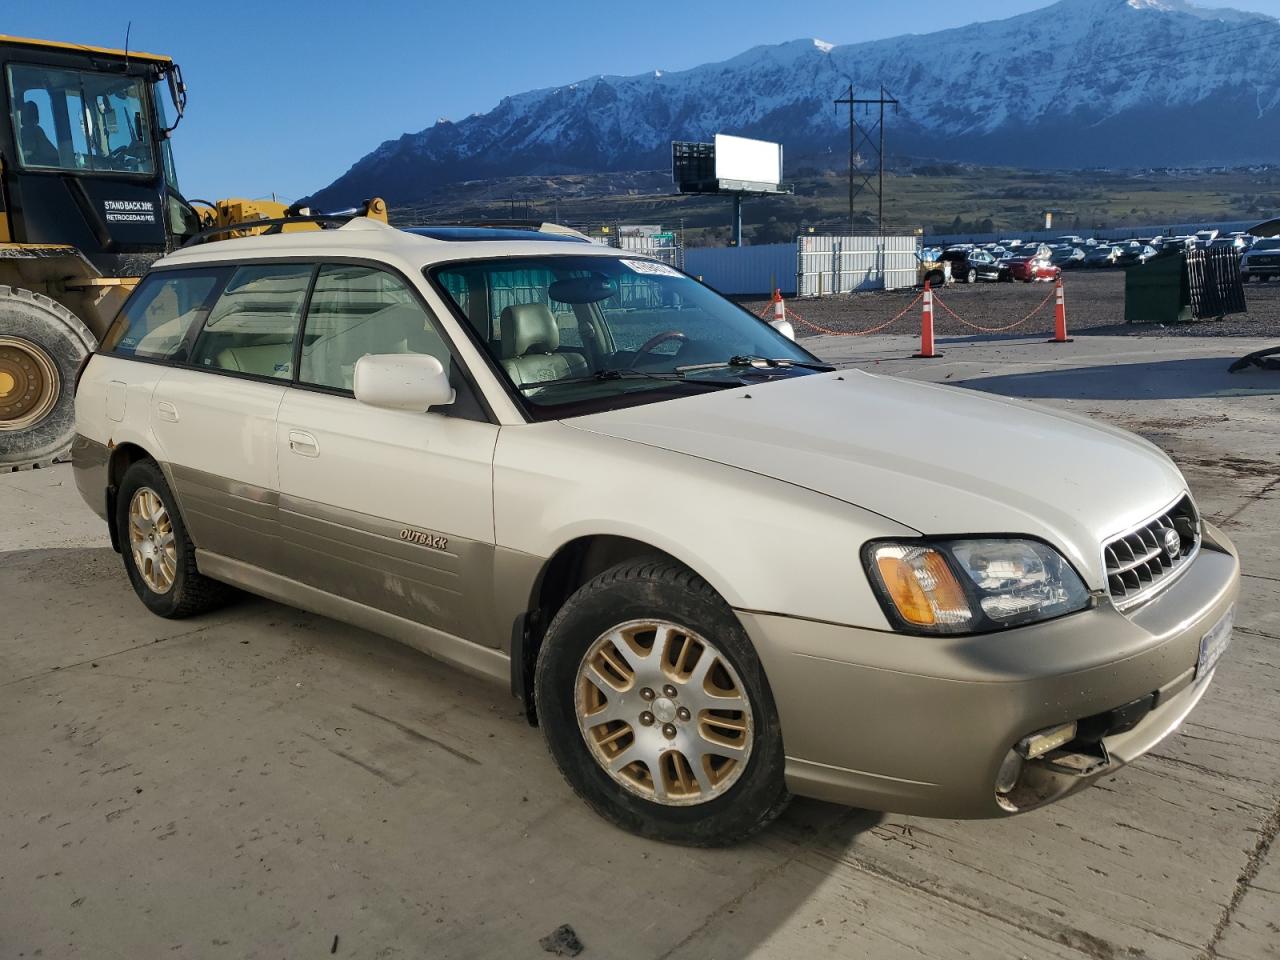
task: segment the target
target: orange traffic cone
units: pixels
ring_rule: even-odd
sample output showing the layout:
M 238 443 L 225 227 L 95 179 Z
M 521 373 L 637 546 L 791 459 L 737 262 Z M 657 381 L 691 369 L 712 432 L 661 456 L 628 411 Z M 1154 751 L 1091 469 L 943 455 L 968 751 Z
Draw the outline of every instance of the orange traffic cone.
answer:
M 1055 332 L 1054 337 L 1046 342 L 1057 343 L 1073 342 L 1072 338 L 1067 337 L 1064 286 L 1060 276 L 1056 282 Z
M 919 353 L 912 355 L 916 358 L 934 358 L 942 355 L 935 351 L 934 336 L 933 294 L 930 283 L 927 279 L 923 287 L 922 303 L 921 349 Z

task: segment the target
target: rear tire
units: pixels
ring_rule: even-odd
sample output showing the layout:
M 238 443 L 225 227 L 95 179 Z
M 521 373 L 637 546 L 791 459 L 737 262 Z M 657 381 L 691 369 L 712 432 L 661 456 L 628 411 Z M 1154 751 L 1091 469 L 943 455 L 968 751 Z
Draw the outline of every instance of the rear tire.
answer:
M 126 571 L 137 595 L 152 612 L 164 618 L 179 619 L 215 609 L 225 604 L 234 594 L 233 588 L 199 574 L 195 558 L 195 547 L 187 533 L 175 500 L 159 466 L 152 460 L 139 460 L 126 471 L 117 495 L 115 520 Z
M 553 620 L 539 652 L 535 676 L 536 708 L 549 750 L 567 782 L 598 814 L 633 834 L 664 841 L 708 848 L 735 843 L 762 829 L 783 810 L 789 799 L 783 778 L 784 754 L 776 709 L 763 670 L 742 627 L 723 599 L 701 578 L 673 560 L 650 559 L 625 562 L 597 576 L 571 596 Z M 617 663 L 625 669 L 606 682 L 598 667 Z M 718 747 L 721 723 L 735 747 Z M 707 707 L 708 691 L 723 703 L 734 707 Z M 625 765 L 605 769 L 612 756 Z M 619 719 L 595 719 L 616 712 Z
M 968 284 L 975 284 L 977 281 L 977 270 L 972 268 L 968 270 L 964 281 Z
M 96 337 L 71 311 L 47 297 L 25 289 L 0 285 L 0 472 L 47 466 L 66 455 L 74 435 L 74 383 L 83 361 L 97 347 Z

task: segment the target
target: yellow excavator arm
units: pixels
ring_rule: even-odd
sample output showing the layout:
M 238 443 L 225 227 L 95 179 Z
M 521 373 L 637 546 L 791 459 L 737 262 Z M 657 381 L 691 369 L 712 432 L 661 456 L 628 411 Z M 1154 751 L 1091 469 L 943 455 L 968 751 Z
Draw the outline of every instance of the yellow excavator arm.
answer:
M 253 226 L 253 221 L 264 220 L 274 221 L 294 216 L 306 216 L 312 213 L 309 209 L 286 205 L 277 201 L 231 198 L 217 200 L 211 205 L 202 205 L 196 209 L 200 217 L 202 231 L 219 228 L 218 239 L 252 236 L 266 228 Z M 383 199 L 375 197 L 365 201 L 363 205 L 353 212 L 357 215 L 388 223 L 387 206 Z M 282 232 L 306 231 L 320 229 L 319 224 L 312 222 L 287 223 L 280 227 Z M 225 228 L 238 227 L 232 231 Z

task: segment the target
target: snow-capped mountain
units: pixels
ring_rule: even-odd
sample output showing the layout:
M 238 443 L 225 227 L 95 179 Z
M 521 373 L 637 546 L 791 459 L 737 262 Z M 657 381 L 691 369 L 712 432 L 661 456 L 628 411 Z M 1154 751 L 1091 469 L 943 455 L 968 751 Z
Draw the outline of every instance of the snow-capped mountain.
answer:
M 674 73 L 659 69 L 635 76 L 594 76 L 576 83 L 506 97 L 492 110 L 385 142 L 311 199 L 322 206 L 344 205 L 375 194 L 400 202 L 420 198 L 453 181 L 516 175 L 654 169 L 668 164 L 672 139 L 710 140 L 717 131 L 782 141 L 791 167 L 828 153 L 834 166 L 846 162 L 848 117 L 831 104 L 852 83 L 859 96 L 875 95 L 882 85 L 902 102 L 887 124 L 890 153 L 1036 167 L 1183 165 L 1275 161 L 1280 155 L 1280 20 L 1259 14 L 1195 6 L 1185 0 L 1061 0 L 1051 6 L 1016 17 L 927 34 L 842 45 L 810 39 L 757 47 L 728 60 Z

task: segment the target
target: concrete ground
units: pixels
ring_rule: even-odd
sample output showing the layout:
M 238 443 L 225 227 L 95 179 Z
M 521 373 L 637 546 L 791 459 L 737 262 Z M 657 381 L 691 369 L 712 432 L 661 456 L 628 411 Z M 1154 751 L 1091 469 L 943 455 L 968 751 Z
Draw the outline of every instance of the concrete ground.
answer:
M 943 342 L 944 359 L 912 360 L 909 338 L 816 338 L 806 343 L 835 362 L 1044 401 L 1136 429 L 1167 448 L 1184 468 L 1201 506 L 1239 544 L 1246 573 L 1234 640 L 1210 693 L 1177 735 L 1121 774 L 1055 806 L 1006 821 L 957 822 L 879 815 L 800 800 L 760 838 L 729 851 L 694 851 L 637 840 L 601 822 L 574 798 L 505 690 L 484 685 L 389 641 L 264 601 L 248 600 L 216 615 L 175 623 L 151 617 L 135 599 L 99 524 L 78 501 L 68 468 L 0 477 L 0 959 L 203 957 L 546 957 L 537 940 L 568 922 L 593 958 L 819 957 L 1254 958 L 1280 955 L 1280 650 L 1280 373 L 1224 373 L 1229 359 L 1265 343 L 1092 337 L 1065 346 L 1012 340 Z

